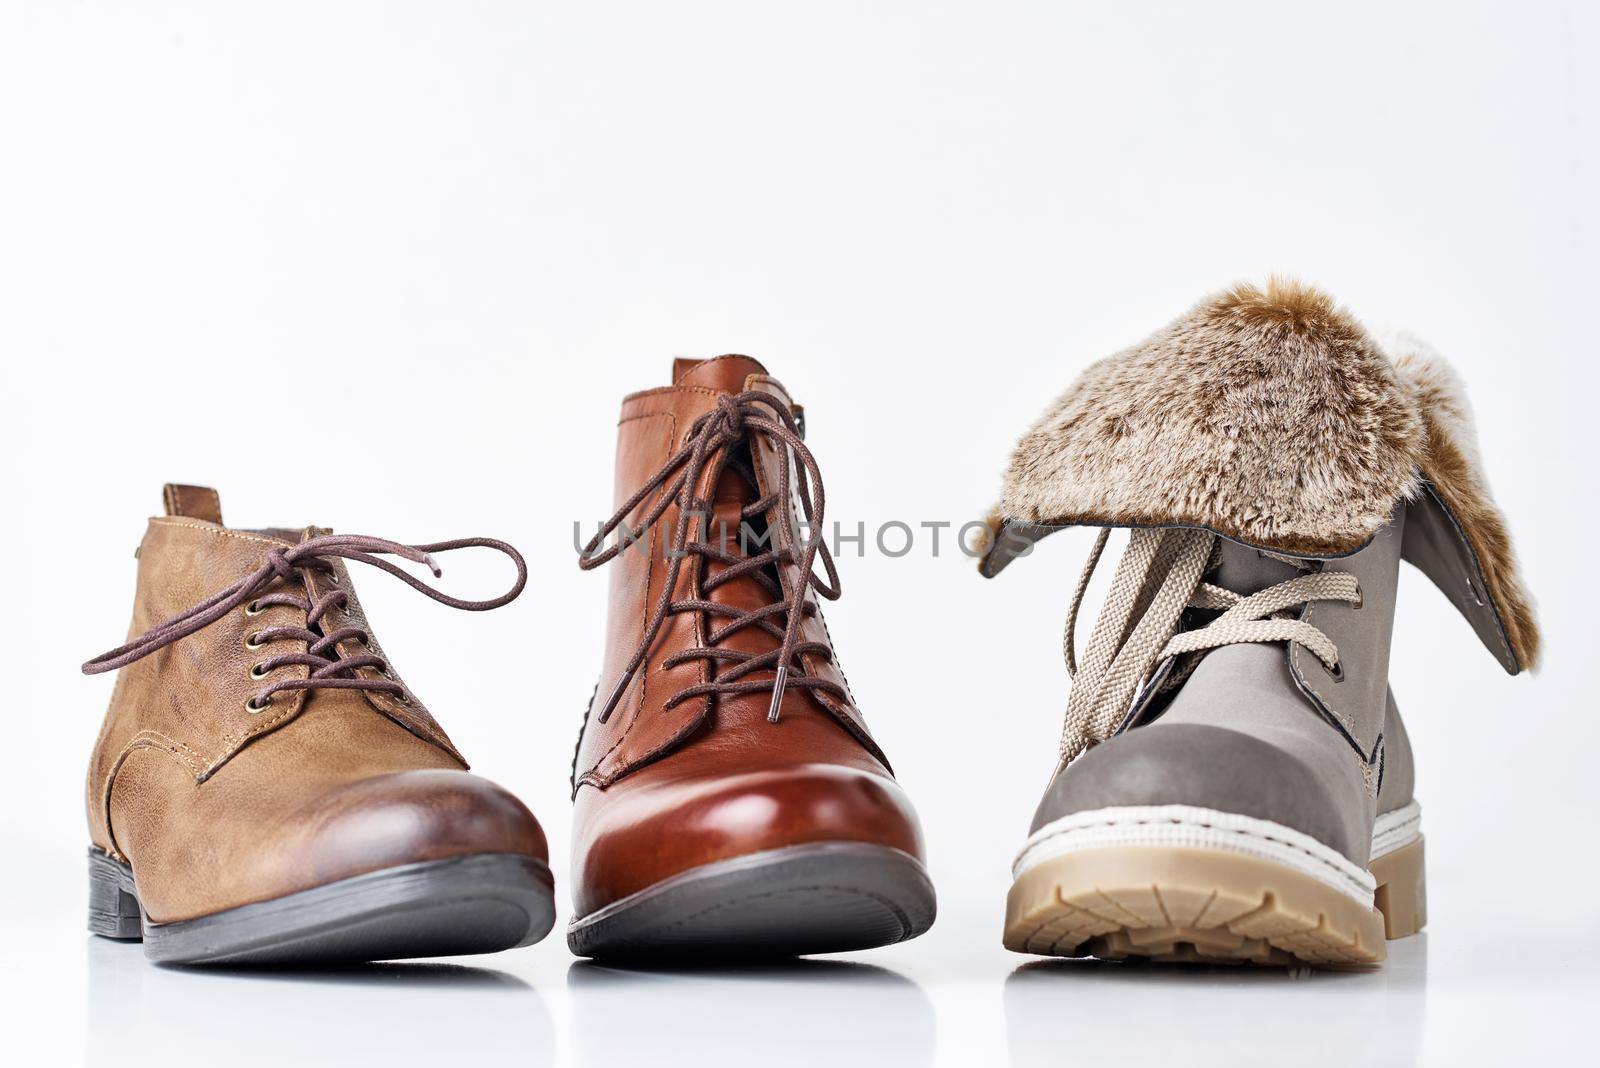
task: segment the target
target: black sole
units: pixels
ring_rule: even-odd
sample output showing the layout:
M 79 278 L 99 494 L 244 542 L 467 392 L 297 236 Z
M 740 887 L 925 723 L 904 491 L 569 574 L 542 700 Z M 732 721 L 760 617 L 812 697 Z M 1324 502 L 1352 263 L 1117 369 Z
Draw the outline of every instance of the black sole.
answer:
M 485 953 L 531 944 L 548 934 L 555 917 L 551 875 L 546 864 L 515 854 L 485 854 L 412 864 L 373 872 L 277 898 L 189 920 L 156 924 L 145 919 L 136 894 L 131 869 L 98 849 L 89 849 L 89 931 L 108 938 L 143 941 L 147 958 L 167 963 L 277 965 L 329 964 Z
M 575 954 L 595 958 L 640 959 L 785 957 L 866 949 L 895 943 L 919 936 L 932 925 L 936 912 L 935 895 L 926 871 L 918 860 L 893 848 L 856 843 L 820 843 L 761 852 L 701 866 L 651 886 L 575 921 L 568 926 L 567 943 Z

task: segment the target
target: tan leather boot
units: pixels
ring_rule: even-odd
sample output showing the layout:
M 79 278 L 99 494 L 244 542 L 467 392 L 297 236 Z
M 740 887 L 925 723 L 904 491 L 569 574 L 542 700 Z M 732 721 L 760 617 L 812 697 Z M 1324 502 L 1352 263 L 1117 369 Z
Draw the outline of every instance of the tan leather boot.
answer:
M 544 834 L 527 809 L 509 792 L 474 775 L 438 724 L 385 659 L 355 595 L 345 561 L 354 560 L 388 571 L 435 600 L 467 611 L 499 607 L 520 594 L 527 572 L 520 556 L 505 543 L 477 538 L 417 547 L 318 530 L 234 530 L 224 527 L 215 490 L 169 484 L 165 516 L 151 519 L 140 547 L 131 641 L 83 665 L 87 673 L 121 669 L 87 775 L 91 932 L 115 938 L 143 939 L 147 956 L 161 961 L 243 963 L 370 960 L 487 952 L 535 942 L 553 926 L 553 897 Z M 468 602 L 440 593 L 375 553 L 433 565 L 431 553 L 472 546 L 492 547 L 513 559 L 519 576 L 509 593 L 489 601 Z
M 1075 524 L 1134 528 L 1083 656 L 1076 652 L 1077 613 L 1108 532 L 1103 530 L 1071 601 L 1064 649 L 1072 684 L 1059 761 L 1014 868 L 1003 940 L 1013 950 L 1045 954 L 1364 964 L 1384 959 L 1386 940 L 1413 934 L 1426 923 L 1423 842 L 1411 747 L 1387 680 L 1399 566 L 1408 560 L 1437 583 L 1507 673 L 1534 665 L 1540 644 L 1531 602 L 1519 579 L 1505 523 L 1488 493 L 1461 384 L 1441 360 L 1408 338 L 1381 345 L 1321 292 L 1279 281 L 1264 291 L 1245 285 L 1214 295 L 1142 343 L 1093 365 L 1022 439 L 1010 465 L 997 535 L 982 570 L 992 576 L 1049 532 Z
M 584 551 L 583 566 L 612 566 L 605 666 L 574 757 L 574 905 L 568 943 L 577 954 L 797 954 L 859 949 L 909 939 L 931 926 L 935 907 L 916 816 L 863 722 L 836 660 L 818 605 L 838 593 L 837 575 L 821 539 L 808 538 L 801 517 L 825 533 L 822 476 L 801 437 L 800 412 L 780 385 L 749 357 L 725 356 L 706 361 L 677 360 L 671 386 L 633 394 L 623 401 L 616 466 L 617 513 Z M 624 537 L 602 552 L 598 546 L 616 530 Z M 829 580 L 816 578 L 812 563 L 821 562 Z

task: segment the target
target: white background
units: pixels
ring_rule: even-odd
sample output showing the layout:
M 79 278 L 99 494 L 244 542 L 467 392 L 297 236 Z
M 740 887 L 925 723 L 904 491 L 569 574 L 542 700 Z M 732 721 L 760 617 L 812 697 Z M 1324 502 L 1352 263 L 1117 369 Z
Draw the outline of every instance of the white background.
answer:
M 808 1060 L 965 1064 L 1011 1056 L 1021 1062 L 1476 1060 L 1582 1056 L 1597 975 L 1592 586 L 1596 132 L 1596 12 L 1583 4 L 935 4 L 131 3 L 0 3 L 0 485 L 6 749 L 0 792 L 5 912 L 0 997 L 16 1062 L 181 1060 L 625 1064 L 642 1057 L 769 1065 Z M 1433 923 L 1361 975 L 1024 965 L 997 944 L 1009 863 L 1051 768 L 1065 689 L 1058 634 L 1087 534 L 1062 535 L 992 583 L 959 556 L 841 559 L 845 595 L 828 619 L 859 701 L 923 814 L 942 917 L 924 939 L 838 964 L 666 977 L 575 969 L 559 933 L 538 946 L 452 967 L 264 977 L 176 972 L 84 935 L 82 772 L 112 680 L 79 676 L 78 663 L 123 639 L 132 594 L 133 549 L 167 479 L 219 486 L 231 525 L 319 524 L 406 540 L 501 535 L 528 553 L 534 578 L 521 602 L 483 617 L 450 612 L 375 574 L 356 577 L 386 648 L 479 770 L 526 797 L 550 833 L 566 921 L 567 764 L 599 661 L 605 580 L 575 567 L 570 524 L 609 512 L 614 419 L 623 392 L 666 383 L 672 355 L 758 355 L 805 404 L 833 515 L 846 523 L 970 519 L 991 504 L 1012 441 L 1087 361 L 1143 337 L 1211 289 L 1275 270 L 1321 284 L 1369 323 L 1408 326 L 1448 355 L 1470 383 L 1489 470 L 1543 613 L 1546 668 L 1508 679 L 1420 575 L 1403 576 L 1392 681 L 1418 746 Z M 445 560 L 449 587 L 481 596 L 500 587 L 496 560 Z

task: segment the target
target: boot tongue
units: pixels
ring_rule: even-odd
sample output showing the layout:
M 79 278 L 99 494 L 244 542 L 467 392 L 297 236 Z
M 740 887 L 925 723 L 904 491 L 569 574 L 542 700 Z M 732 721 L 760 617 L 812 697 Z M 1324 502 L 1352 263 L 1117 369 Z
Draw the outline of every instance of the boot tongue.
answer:
M 725 469 L 720 477 L 712 507 L 710 540 L 736 555 L 759 554 L 767 546 L 745 541 L 742 514 L 743 506 L 756 495 L 745 478 L 730 467 Z M 708 590 L 706 599 L 743 611 L 757 610 L 771 603 L 774 596 L 753 572 Z M 731 634 L 720 643 L 725 648 L 756 654 L 779 648 L 779 640 L 752 625 Z M 718 560 L 709 560 L 706 566 L 707 578 L 714 578 L 730 566 Z M 771 671 L 755 672 L 749 678 L 756 679 L 770 677 Z M 784 621 L 780 616 L 776 621 L 781 626 Z
M 751 375 L 767 375 L 767 370 L 760 362 L 748 356 L 729 354 L 705 360 L 678 358 L 673 362 L 673 385 L 678 386 L 691 386 L 723 392 L 737 393 L 744 391 L 746 379 Z
M 1294 565 L 1274 556 L 1221 538 L 1220 564 L 1212 580 L 1218 586 L 1244 596 L 1248 596 L 1279 583 L 1294 578 L 1301 573 Z
M 751 375 L 765 376 L 768 372 L 760 362 L 748 356 L 730 354 L 708 359 L 676 358 L 673 364 L 674 387 L 719 393 L 734 394 L 745 391 L 747 381 Z M 710 493 L 717 502 L 749 503 L 757 498 L 756 488 L 734 471 L 725 469 Z M 717 399 L 701 394 L 688 394 L 686 402 L 689 420 L 715 408 Z M 737 447 L 739 455 L 747 466 L 750 461 L 748 449 L 742 444 Z
M 741 531 L 744 507 L 759 498 L 759 490 L 746 473 L 753 462 L 747 442 L 732 446 L 712 489 L 709 539 L 730 552 L 742 555 Z M 743 355 L 731 354 L 704 360 L 677 358 L 673 365 L 674 386 L 723 393 L 743 393 L 750 375 L 767 376 L 767 370 L 759 361 Z M 756 610 L 771 602 L 772 595 L 753 573 L 712 588 L 706 595 L 710 600 L 742 610 Z M 778 641 L 757 627 L 746 627 L 728 636 L 721 644 L 725 647 L 749 653 L 761 653 L 777 647 Z M 719 561 L 707 562 L 708 578 L 719 574 L 729 566 Z M 751 553 L 761 553 L 766 546 L 749 545 Z M 750 678 L 770 677 L 771 671 L 753 673 Z M 705 397 L 707 410 L 715 403 Z

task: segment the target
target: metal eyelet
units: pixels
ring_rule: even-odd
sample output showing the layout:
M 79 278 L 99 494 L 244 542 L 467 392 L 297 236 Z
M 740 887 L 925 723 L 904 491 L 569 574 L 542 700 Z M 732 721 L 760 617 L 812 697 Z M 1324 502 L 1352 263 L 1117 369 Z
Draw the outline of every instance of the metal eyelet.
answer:
M 268 673 L 263 664 L 259 663 L 251 667 L 250 677 L 255 680 L 259 680 L 265 678 Z
M 1342 661 L 1338 661 L 1328 672 L 1335 683 L 1343 682 L 1345 678 L 1345 673 L 1343 668 Z
M 254 617 L 261 614 L 266 611 L 266 607 L 261 605 L 256 601 L 251 601 L 245 608 L 245 615 Z
M 245 647 L 252 650 L 261 648 L 268 643 L 261 637 L 261 632 L 253 632 L 244 639 Z
M 257 705 L 255 696 L 253 696 L 245 700 L 244 707 L 247 712 L 252 715 L 257 715 L 267 710 L 273 700 L 269 697 L 265 703 Z

